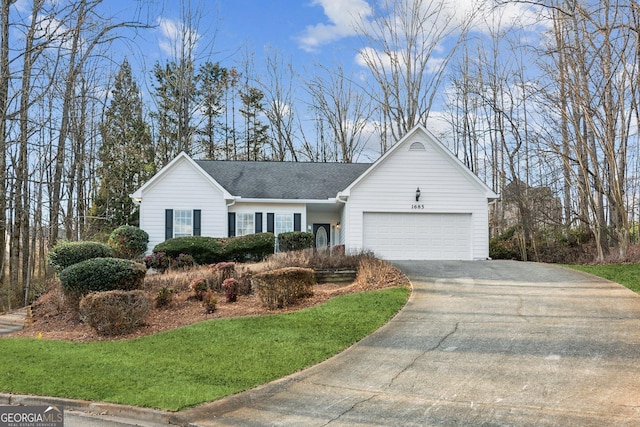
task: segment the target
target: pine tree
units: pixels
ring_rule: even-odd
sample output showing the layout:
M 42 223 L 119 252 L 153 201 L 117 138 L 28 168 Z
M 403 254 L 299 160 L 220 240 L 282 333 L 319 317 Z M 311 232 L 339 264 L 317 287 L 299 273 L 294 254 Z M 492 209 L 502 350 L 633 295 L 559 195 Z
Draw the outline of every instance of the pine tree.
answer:
M 264 93 L 260 90 L 254 87 L 248 87 L 247 92 L 240 95 L 242 107 L 239 111 L 245 120 L 245 131 L 246 143 L 245 148 L 246 160 L 250 160 L 255 161 L 264 159 L 263 148 L 269 143 L 268 126 L 261 121 L 260 114 L 264 114 L 264 107 L 263 103 Z
M 202 101 L 203 123 L 199 132 L 199 144 L 202 152 L 207 159 L 216 159 L 220 157 L 219 154 L 223 152 L 224 148 L 216 145 L 216 134 L 219 134 L 219 139 L 224 139 L 224 126 L 221 122 L 222 115 L 225 111 L 224 98 L 229 79 L 229 73 L 227 69 L 223 67 L 218 63 L 207 62 L 199 69 L 200 93 L 202 97 Z
M 189 59 L 178 62 L 168 62 L 163 66 L 158 62 L 154 67 L 154 75 L 156 82 L 154 86 L 154 93 L 157 109 L 152 114 L 156 121 L 157 127 L 157 166 L 161 167 L 165 165 L 182 151 L 190 155 L 197 154 L 194 146 L 197 132 L 197 127 L 193 119 L 200 111 L 200 96 L 198 88 L 199 76 L 195 73 L 193 64 Z
M 111 102 L 107 108 L 101 128 L 102 144 L 98 152 L 98 157 L 101 164 L 98 171 L 101 182 L 91 213 L 100 220 L 101 228 L 109 230 L 121 225 L 138 225 L 138 210 L 129 196 L 155 173 L 153 146 L 148 126 L 143 117 L 143 106 L 140 91 L 132 77 L 130 64 L 125 59 L 115 79 Z

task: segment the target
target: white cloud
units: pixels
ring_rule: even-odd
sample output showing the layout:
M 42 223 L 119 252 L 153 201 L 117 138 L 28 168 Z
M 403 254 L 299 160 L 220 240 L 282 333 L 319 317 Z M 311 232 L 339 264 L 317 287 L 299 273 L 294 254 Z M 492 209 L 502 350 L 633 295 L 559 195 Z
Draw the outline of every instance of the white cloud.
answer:
M 445 25 L 454 31 L 458 28 L 468 24 L 468 20 L 473 17 L 470 29 L 483 33 L 494 31 L 498 28 L 517 26 L 524 26 L 547 27 L 549 23 L 544 21 L 542 7 L 531 4 L 515 2 L 506 2 L 496 6 L 494 0 L 442 0 L 442 13 L 433 14 L 433 26 Z M 308 51 L 316 51 L 322 46 L 356 34 L 358 28 L 366 28 L 373 14 L 373 9 L 370 4 L 377 2 L 385 8 L 397 1 L 379 0 L 313 0 L 311 5 L 322 7 L 328 22 L 308 26 L 298 40 L 301 48 Z M 422 3 L 425 10 L 435 11 L 440 3 L 436 0 L 432 1 L 426 0 Z M 403 0 L 407 2 L 401 8 L 406 10 L 411 7 L 413 0 Z
M 551 22 L 545 16 L 544 7 L 536 5 L 532 3 L 520 2 L 505 2 L 501 3 L 496 6 L 491 0 L 479 0 L 478 14 L 472 25 L 472 29 L 478 32 L 487 34 L 502 30 L 507 30 L 513 27 L 519 27 L 528 28 L 536 30 L 548 28 Z M 468 1 L 472 2 L 476 0 L 463 0 L 461 4 L 464 9 Z
M 343 38 L 351 36 L 356 34 L 356 29 L 360 26 L 362 22 L 373 13 L 368 3 L 364 0 L 314 0 L 311 4 L 315 6 L 321 6 L 325 14 L 328 19 L 328 23 L 321 23 L 307 27 L 302 35 L 298 39 L 300 47 L 307 51 L 316 51 L 319 47 Z
M 191 54 L 196 50 L 198 42 L 203 36 L 193 29 L 185 27 L 184 23 L 167 18 L 160 17 L 157 19 L 159 35 L 158 44 L 161 51 L 171 57 L 177 57 L 184 48 L 184 53 Z

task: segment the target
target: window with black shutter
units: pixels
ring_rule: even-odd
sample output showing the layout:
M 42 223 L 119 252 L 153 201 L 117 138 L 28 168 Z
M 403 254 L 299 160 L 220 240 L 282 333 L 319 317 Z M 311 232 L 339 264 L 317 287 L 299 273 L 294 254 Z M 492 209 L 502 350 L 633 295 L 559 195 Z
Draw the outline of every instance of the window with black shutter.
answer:
M 294 231 L 301 231 L 301 214 L 299 213 L 294 213 Z
M 254 229 L 255 233 L 262 233 L 263 229 L 263 219 L 262 221 L 263 214 L 260 212 L 256 212 L 255 214 Z
M 173 210 L 171 209 L 166 209 L 165 212 L 165 240 L 173 238 Z
M 193 210 L 193 235 L 196 236 L 200 236 L 201 234 L 201 210 L 197 209 L 199 210 Z
M 274 217 L 275 217 L 274 213 L 267 213 L 267 232 L 272 233 L 274 233 L 275 227 L 275 222 Z
M 236 228 L 236 220 L 235 213 L 229 211 L 228 216 L 228 237 L 233 237 L 236 235 L 236 231 L 235 226 Z

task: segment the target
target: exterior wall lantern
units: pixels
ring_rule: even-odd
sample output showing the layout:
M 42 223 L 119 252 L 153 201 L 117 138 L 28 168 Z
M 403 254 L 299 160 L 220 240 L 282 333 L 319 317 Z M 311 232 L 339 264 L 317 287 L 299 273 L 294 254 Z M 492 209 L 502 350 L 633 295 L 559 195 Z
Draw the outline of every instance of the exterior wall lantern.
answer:
M 415 194 L 415 198 L 416 202 L 418 202 L 420 198 L 421 194 L 420 188 L 418 187 Z

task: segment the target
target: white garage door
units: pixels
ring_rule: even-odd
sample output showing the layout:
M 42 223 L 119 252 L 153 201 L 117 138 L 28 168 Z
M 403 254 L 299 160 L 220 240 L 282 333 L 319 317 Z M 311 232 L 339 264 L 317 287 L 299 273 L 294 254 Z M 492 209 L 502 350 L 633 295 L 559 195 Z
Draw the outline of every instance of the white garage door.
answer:
M 467 260 L 472 259 L 471 214 L 398 213 L 364 213 L 364 247 L 384 259 L 395 260 L 413 259 L 418 260 Z

